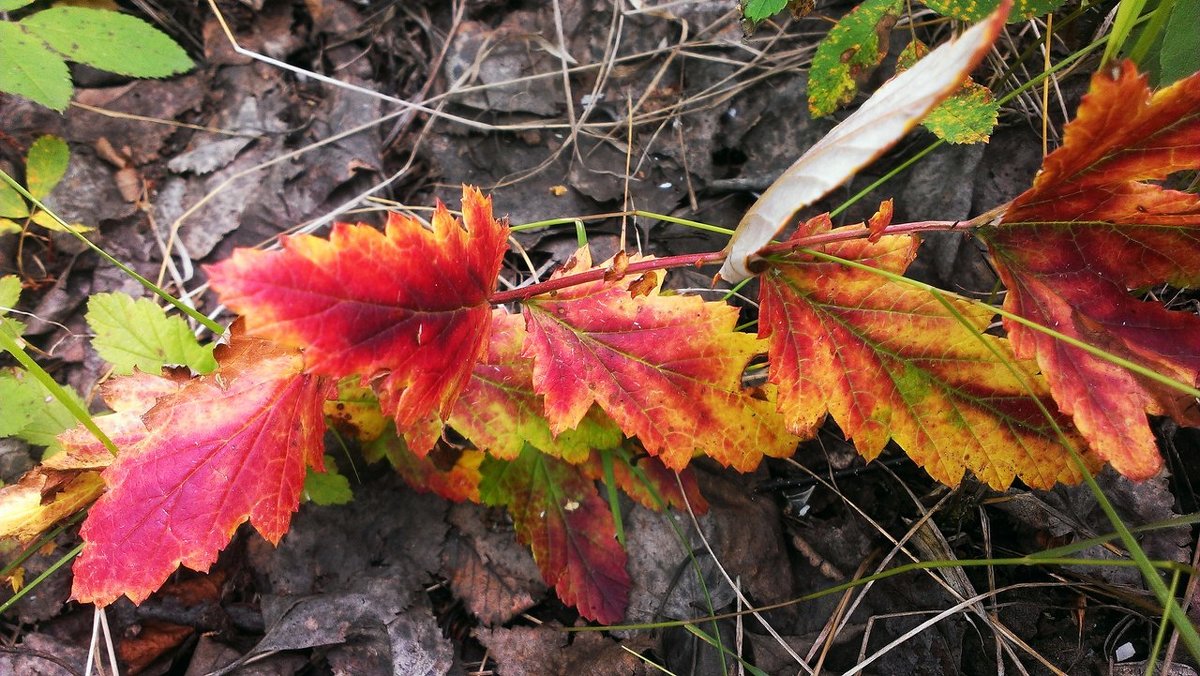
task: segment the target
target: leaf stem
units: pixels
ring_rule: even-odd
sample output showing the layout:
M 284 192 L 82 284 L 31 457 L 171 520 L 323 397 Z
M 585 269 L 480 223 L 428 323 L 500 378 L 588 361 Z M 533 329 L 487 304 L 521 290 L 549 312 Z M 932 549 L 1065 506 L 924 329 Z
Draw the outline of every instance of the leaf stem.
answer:
M 527 300 L 536 296 L 583 284 L 602 280 L 609 271 L 602 268 L 598 268 L 556 278 L 540 283 L 496 293 L 490 299 L 490 303 L 496 305 Z M 721 251 L 696 254 L 688 254 L 641 261 L 629 264 L 623 277 L 648 271 L 692 266 L 697 267 L 718 263 L 724 260 L 726 254 Z
M 494 293 L 489 300 L 491 304 L 496 305 L 527 300 L 536 296 L 603 279 L 609 270 L 596 268 L 520 288 Z M 770 245 L 759 251 L 758 256 L 780 255 L 806 248 L 837 242 L 866 238 L 872 233 L 864 226 L 859 229 L 848 227 Z M 697 254 L 688 254 L 652 259 L 629 264 L 623 277 L 648 271 L 718 264 L 726 258 L 726 251 L 714 251 Z M 973 221 L 920 221 L 890 225 L 882 230 L 882 235 L 902 235 L 922 232 L 968 230 L 977 224 Z

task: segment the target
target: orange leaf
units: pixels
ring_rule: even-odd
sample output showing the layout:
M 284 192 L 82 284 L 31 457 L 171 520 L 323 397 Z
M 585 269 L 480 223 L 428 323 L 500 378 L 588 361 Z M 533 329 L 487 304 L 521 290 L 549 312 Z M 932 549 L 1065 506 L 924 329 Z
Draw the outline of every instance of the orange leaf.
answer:
M 1097 73 L 1074 121 L 1067 126 L 1063 146 L 1048 156 L 1033 186 L 1011 203 L 998 226 L 981 230 L 1008 290 L 1005 308 L 1032 321 L 1193 386 L 1200 384 L 1200 319 L 1190 312 L 1174 312 L 1130 294 L 1130 290 L 1166 283 L 1180 286 L 1200 284 L 1200 197 L 1145 182 L 1163 178 L 1176 171 L 1200 168 L 1200 74 L 1153 93 L 1128 61 Z M 1070 415 L 1093 449 L 1125 476 L 1142 480 L 1155 474 L 1163 464 L 1145 414 L 1169 414 L 1185 422 L 1200 422 L 1194 399 L 1025 326 L 1008 320 L 1004 321 L 1018 356 L 1035 357 L 1061 410 Z
M 218 349 L 219 371 L 187 382 L 176 393 L 161 397 L 144 417 L 147 433 L 142 441 L 126 449 L 102 474 L 109 491 L 97 501 L 80 531 L 85 547 L 74 565 L 73 599 L 105 606 L 124 594 L 138 604 L 158 588 L 179 565 L 206 572 L 240 524 L 248 520 L 273 544 L 283 536 L 297 507 L 307 466 L 322 468 L 324 423 L 321 403 L 330 390 L 318 377 L 303 375 L 301 355 L 261 339 L 241 336 L 236 330 L 231 343 Z
M 487 354 L 474 368 L 471 380 L 451 412 L 450 424 L 477 447 L 500 459 L 515 459 L 527 443 L 541 451 L 574 463 L 582 462 L 596 448 L 610 448 L 620 443 L 622 436 L 615 423 L 593 406 L 575 428 L 563 430 L 555 435 L 545 417 L 543 398 L 533 390 L 533 361 L 521 353 L 527 338 L 524 318 L 498 309 L 493 312 L 492 332 Z
M 535 388 L 545 397 L 546 415 L 555 434 L 577 427 L 595 402 L 628 434 L 639 438 L 648 451 L 674 470 L 682 469 L 695 454 L 704 454 L 742 471 L 753 469 L 765 455 L 780 457 L 794 453 L 796 439 L 786 431 L 768 391 L 742 387 L 742 375 L 749 361 L 766 348 L 755 336 L 735 331 L 738 311 L 725 303 L 707 302 L 692 296 L 661 296 L 661 281 L 649 295 L 632 297 L 623 285 L 600 281 L 576 286 L 529 300 L 523 309 L 529 332 L 525 354 L 533 356 Z M 585 247 L 556 276 L 591 267 L 590 254 Z
M 317 373 L 339 377 L 357 375 L 374 387 L 387 414 L 394 415 L 398 429 L 407 433 L 414 452 L 426 453 L 435 443 L 437 426 L 430 424 L 448 416 L 478 357 L 486 350 L 491 311 L 487 301 L 495 286 L 508 235 L 508 225 L 493 218 L 491 201 L 474 189 L 463 188 L 464 226 L 439 203 L 429 230 L 412 218 L 391 213 L 384 234 L 366 225 L 336 224 L 328 241 L 311 236 L 281 237 L 282 251 L 237 250 L 231 258 L 208 268 L 212 283 L 224 303 L 247 318 L 248 331 L 304 350 L 306 366 Z
M 967 328 L 931 294 L 863 270 L 797 253 L 785 262 L 774 261 L 762 280 L 759 335 L 770 340 L 770 380 L 779 386 L 780 407 L 789 425 L 798 434 L 811 437 L 828 412 L 868 461 L 877 456 L 892 438 L 934 478 L 953 487 L 968 469 L 994 488 L 1005 489 L 1016 475 L 1033 487 L 1048 488 L 1058 481 L 1079 481 L 1069 456 L 1026 388 L 1054 408 L 1032 362 L 1015 359 L 1004 339 L 983 335 L 994 313 L 976 305 L 951 299 L 952 306 L 971 326 Z M 918 241 L 909 236 L 884 236 L 877 242 L 854 240 L 824 246 L 825 253 L 900 274 L 914 258 Z M 796 238 L 830 231 L 831 223 L 825 214 L 801 226 Z

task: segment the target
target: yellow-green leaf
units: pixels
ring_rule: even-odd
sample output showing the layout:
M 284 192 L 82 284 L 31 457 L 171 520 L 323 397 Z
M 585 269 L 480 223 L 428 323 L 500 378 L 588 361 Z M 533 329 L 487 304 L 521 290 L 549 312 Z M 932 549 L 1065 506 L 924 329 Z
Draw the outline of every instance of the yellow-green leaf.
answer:
M 35 140 L 28 151 L 26 163 L 26 177 L 27 189 L 34 198 L 41 200 L 48 196 L 61 180 L 65 174 L 68 166 L 70 154 L 66 141 L 56 136 L 46 135 Z
M 902 0 L 866 0 L 841 19 L 820 43 L 813 57 L 808 86 L 809 110 L 814 117 L 825 116 L 851 101 L 858 90 L 858 83 L 872 72 L 886 56 L 889 33 L 903 4 Z
M 23 218 L 29 215 L 29 209 L 24 197 L 15 189 L 7 183 L 0 181 L 0 216 L 6 216 L 12 218 Z M 20 231 L 20 226 L 14 223 L 16 233 Z M 1 63 L 0 70 L 4 67 Z

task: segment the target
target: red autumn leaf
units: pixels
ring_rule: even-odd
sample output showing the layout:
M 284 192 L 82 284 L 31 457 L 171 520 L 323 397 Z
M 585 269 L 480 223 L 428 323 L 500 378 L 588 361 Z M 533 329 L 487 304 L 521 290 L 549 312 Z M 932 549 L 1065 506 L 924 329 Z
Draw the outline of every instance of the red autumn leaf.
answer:
M 735 331 L 738 311 L 725 303 L 706 302 L 694 296 L 661 296 L 661 281 L 648 295 L 633 297 L 624 284 L 600 281 L 575 286 L 529 300 L 523 307 L 529 333 L 525 353 L 533 357 L 535 389 L 545 397 L 546 416 L 556 434 L 577 426 L 595 402 L 615 421 L 626 435 L 638 437 L 647 450 L 673 469 L 683 469 L 695 454 L 704 454 L 744 472 L 754 468 L 764 456 L 788 456 L 794 451 L 796 439 L 786 432 L 769 391 L 742 387 L 742 374 L 749 361 L 766 348 L 755 336 Z M 590 254 L 582 248 L 556 277 L 591 268 Z
M 1128 61 L 1097 72 L 1073 122 L 1066 127 L 1064 145 L 1048 156 L 1032 188 L 1013 201 L 996 227 L 980 230 L 1008 290 L 1004 308 L 1037 323 L 1192 386 L 1200 382 L 1200 319 L 1192 313 L 1171 311 L 1130 292 L 1161 283 L 1190 287 L 1200 283 L 1200 197 L 1148 183 L 1176 171 L 1200 169 L 1200 74 L 1153 93 Z M 1141 480 L 1156 474 L 1162 463 L 1145 413 L 1169 415 L 1193 424 L 1200 421 L 1194 399 L 1033 329 L 1004 320 L 1018 356 L 1035 357 L 1061 410 L 1070 415 L 1093 449 L 1124 475 Z
M 109 490 L 94 504 L 80 532 L 85 545 L 74 565 L 73 599 L 105 606 L 124 594 L 137 604 L 149 596 L 180 565 L 206 572 L 241 523 L 247 520 L 273 544 L 282 537 L 298 504 L 307 466 L 322 468 L 324 423 L 321 403 L 330 390 L 317 377 L 302 374 L 302 355 L 261 339 L 235 334 L 231 343 L 218 349 L 219 370 L 188 382 L 175 393 L 162 397 L 144 417 L 147 433 L 142 441 L 126 449 L 102 475 Z
M 486 504 L 506 506 L 512 518 L 518 539 L 529 546 L 546 582 L 555 587 L 560 600 L 576 607 L 582 616 L 606 624 L 620 622 L 626 610 L 631 582 L 625 567 L 626 554 L 617 541 L 610 506 L 599 496 L 594 482 L 574 466 L 527 447 L 516 460 L 504 461 L 486 458 L 482 467 L 481 497 Z
M 435 443 L 437 427 L 430 423 L 448 416 L 476 361 L 486 348 L 491 310 L 487 301 L 495 286 L 508 235 L 507 223 L 493 219 L 491 201 L 472 188 L 463 188 L 464 226 L 439 203 L 430 230 L 410 217 L 390 213 L 385 233 L 365 225 L 336 224 L 328 241 L 309 235 L 281 238 L 282 251 L 237 250 L 231 258 L 208 268 L 211 281 L 225 305 L 246 316 L 248 331 L 303 350 L 307 369 L 336 377 L 357 375 L 375 388 L 386 414 L 393 415 L 400 430 L 407 433 L 414 452 L 427 452 Z
M 477 447 L 500 459 L 515 459 L 527 443 L 541 451 L 573 463 L 585 461 L 593 449 L 614 447 L 621 442 L 621 431 L 599 409 L 592 407 L 575 428 L 563 430 L 555 436 L 545 418 L 543 398 L 533 390 L 533 360 L 521 354 L 526 341 L 525 320 L 519 315 L 510 315 L 501 308 L 493 312 L 491 339 L 486 354 L 474 368 L 471 379 L 451 413 L 449 423 Z
M 1007 341 L 993 336 L 979 336 L 991 322 L 992 310 L 962 301 L 949 300 L 968 328 L 929 292 L 886 279 L 874 273 L 797 252 L 785 260 L 773 260 L 762 280 L 759 335 L 770 340 L 770 380 L 778 385 L 781 410 L 795 433 L 811 437 L 828 412 L 868 461 L 878 455 L 892 438 L 937 481 L 956 486 L 967 469 L 994 488 L 1005 489 L 1016 475 L 1032 486 L 1048 488 L 1058 481 L 1079 481 L 1069 456 L 1028 391 L 1053 406 L 1032 361 L 1013 358 Z M 823 252 L 898 274 L 903 272 L 916 254 L 917 240 L 910 236 L 884 236 L 876 242 L 857 239 L 824 246 Z M 831 230 L 828 214 L 804 223 L 794 237 L 801 238 Z

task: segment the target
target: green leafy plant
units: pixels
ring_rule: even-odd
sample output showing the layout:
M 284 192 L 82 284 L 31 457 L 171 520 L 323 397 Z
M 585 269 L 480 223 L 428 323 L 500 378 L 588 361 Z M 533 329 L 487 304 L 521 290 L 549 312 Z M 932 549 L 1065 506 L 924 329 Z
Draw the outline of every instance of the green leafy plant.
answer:
M 159 78 L 188 71 L 193 65 L 186 52 L 168 36 L 141 19 L 114 11 L 72 6 L 56 6 L 30 13 L 16 20 L 0 21 L 0 91 L 21 96 L 58 111 L 65 110 L 70 101 L 72 86 L 67 60 L 84 64 L 109 72 L 140 78 Z M 17 13 L 30 4 L 33 0 L 0 0 L 0 11 Z

